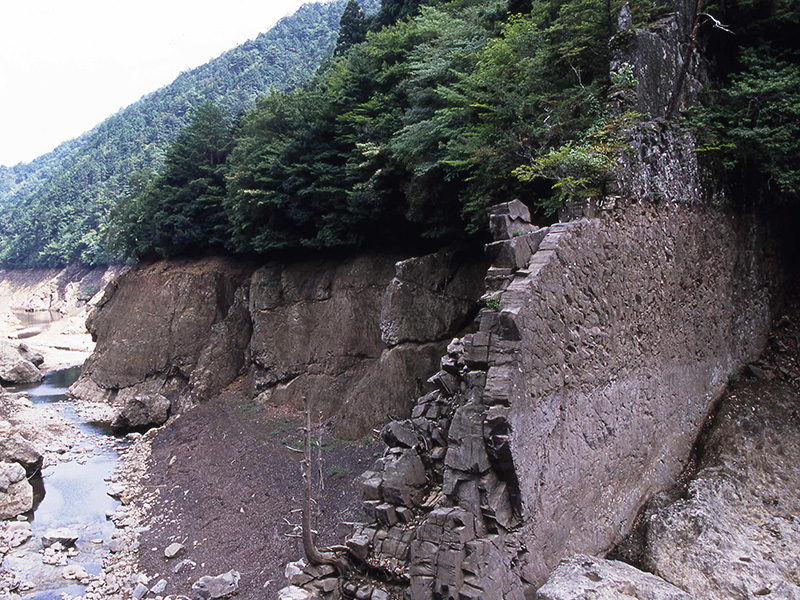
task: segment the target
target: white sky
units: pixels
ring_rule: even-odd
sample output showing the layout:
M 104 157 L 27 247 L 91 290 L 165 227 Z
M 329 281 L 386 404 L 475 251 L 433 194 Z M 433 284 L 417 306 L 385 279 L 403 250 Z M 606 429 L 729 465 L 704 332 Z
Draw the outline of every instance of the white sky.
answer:
M 0 0 L 0 165 L 10 166 L 20 162 L 28 162 L 92 128 L 113 113 L 174 80 L 182 72 L 198 66 L 269 29 L 281 18 L 292 13 L 308 0 L 138 0 L 131 2 L 116 0 Z

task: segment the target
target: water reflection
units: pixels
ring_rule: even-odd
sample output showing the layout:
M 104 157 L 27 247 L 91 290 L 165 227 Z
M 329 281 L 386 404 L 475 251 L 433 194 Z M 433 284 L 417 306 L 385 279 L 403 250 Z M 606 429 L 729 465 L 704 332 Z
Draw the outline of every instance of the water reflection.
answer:
M 49 324 L 62 318 L 64 316 L 57 311 L 44 310 L 40 311 L 13 311 L 13 314 L 20 323 L 22 327 L 29 327 Z
M 88 436 L 88 441 L 82 447 L 73 449 L 73 459 L 44 469 L 40 480 L 33 482 L 37 502 L 29 518 L 33 533 L 31 540 L 7 556 L 2 565 L 17 574 L 17 578 L 33 586 L 22 595 L 25 600 L 47 600 L 60 597 L 65 593 L 74 596 L 82 595 L 84 587 L 62 578 L 63 565 L 55 566 L 42 563 L 41 538 L 48 530 L 63 527 L 75 530 L 80 536 L 76 546 L 77 554 L 69 559 L 69 564 L 81 565 L 92 576 L 100 573 L 102 566 L 102 558 L 115 526 L 106 519 L 106 512 L 115 509 L 119 503 L 107 495 L 108 483 L 104 480 L 111 476 L 116 468 L 121 442 L 107 436 L 103 430 L 82 421 L 65 395 L 68 387 L 78 378 L 80 367 L 47 374 L 43 383 L 27 389 L 33 403 L 55 408 Z

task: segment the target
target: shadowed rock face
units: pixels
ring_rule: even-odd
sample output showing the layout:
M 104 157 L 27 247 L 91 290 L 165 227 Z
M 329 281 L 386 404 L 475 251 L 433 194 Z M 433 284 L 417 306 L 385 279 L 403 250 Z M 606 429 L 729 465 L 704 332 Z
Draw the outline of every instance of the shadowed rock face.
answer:
M 259 268 L 224 259 L 166 262 L 136 268 L 113 282 L 87 324 L 98 345 L 70 393 L 82 399 L 112 405 L 106 417 L 121 428 L 140 428 L 164 422 L 168 415 L 215 394 L 243 374 L 261 403 L 301 407 L 304 395 L 327 417 L 336 417 L 336 434 L 345 437 L 359 437 L 390 415 L 405 415 L 431 373 L 435 372 L 445 343 L 468 323 L 483 288 L 484 261 L 452 248 L 423 258 L 398 261 L 399 256 L 364 256 L 342 260 L 270 263 Z
M 800 512 L 800 420 L 796 391 L 779 386 L 744 384 L 723 403 L 705 440 L 705 450 L 699 469 L 681 498 L 658 497 L 651 502 L 644 519 L 645 539 L 643 562 L 648 569 L 699 598 L 718 600 L 730 598 L 800 598 L 800 526 L 796 517 Z
M 147 397 L 161 396 L 170 400 L 172 411 L 178 411 L 192 400 L 194 386 L 205 391 L 217 391 L 233 379 L 245 362 L 246 341 L 237 347 L 237 342 L 249 337 L 250 323 L 246 311 L 237 310 L 243 302 L 242 287 L 246 285 L 253 270 L 251 266 L 224 259 L 209 259 L 200 261 L 161 262 L 133 269 L 111 282 L 97 308 L 88 318 L 87 327 L 97 343 L 95 351 L 86 362 L 81 376 L 71 389 L 72 394 L 84 400 L 112 404 L 116 408 L 105 417 L 116 424 L 134 423 L 138 427 L 164 422 L 170 413 L 161 402 L 148 402 Z M 209 354 L 221 358 L 213 369 L 208 366 Z

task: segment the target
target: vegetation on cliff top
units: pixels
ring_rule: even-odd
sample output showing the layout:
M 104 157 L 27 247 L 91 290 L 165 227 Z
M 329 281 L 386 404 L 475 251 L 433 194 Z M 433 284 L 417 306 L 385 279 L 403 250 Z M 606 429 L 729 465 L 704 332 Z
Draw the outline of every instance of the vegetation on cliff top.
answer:
M 385 0 L 378 14 L 367 18 L 354 0 L 341 9 L 340 31 L 330 39 L 328 60 L 303 88 L 275 85 L 248 113 L 236 115 L 237 104 L 194 92 L 189 96 L 215 103 L 185 102 L 183 134 L 175 123 L 168 151 L 155 150 L 151 161 L 127 159 L 127 167 L 111 173 L 83 169 L 55 169 L 77 179 L 57 188 L 58 203 L 46 192 L 53 176 L 34 195 L 0 215 L 6 235 L 0 240 L 0 262 L 7 264 L 63 264 L 77 258 L 89 264 L 115 258 L 142 258 L 222 250 L 240 253 L 266 253 L 282 249 L 365 248 L 388 245 L 407 246 L 420 240 L 453 241 L 478 232 L 486 206 L 517 196 L 531 205 L 553 206 L 563 195 L 593 193 L 609 157 L 586 151 L 587 143 L 612 148 L 617 130 L 631 115 L 610 116 L 603 99 L 621 83 L 609 80 L 610 42 L 624 0 Z M 800 75 L 798 71 L 797 11 L 790 0 L 717 0 L 708 5 L 702 26 L 706 49 L 721 77 L 704 105 L 691 115 L 705 146 L 734 177 L 768 177 L 768 185 L 784 198 L 798 197 L 800 174 L 795 157 L 800 149 Z M 650 0 L 629 1 L 635 24 L 646 23 L 660 13 Z M 727 23 L 734 34 L 715 28 L 710 15 Z M 122 160 L 129 150 L 115 147 Z
M 350 42 L 351 28 L 343 28 L 338 52 L 304 88 L 290 93 L 272 92 L 234 126 L 234 146 L 224 167 L 226 192 L 215 208 L 228 219 L 228 239 L 221 243 L 232 252 L 263 253 L 278 249 L 362 247 L 409 244 L 426 238 L 443 242 L 461 238 L 478 230 L 486 207 L 514 196 L 530 201 L 551 194 L 549 183 L 525 183 L 514 175 L 515 167 L 552 147 L 583 136 L 597 121 L 598 106 L 610 85 L 608 40 L 623 0 L 543 0 L 529 4 L 471 0 L 431 1 L 424 4 L 398 0 L 385 3 L 362 43 Z M 115 214 L 108 232 L 115 248 L 128 256 L 168 256 L 179 250 L 155 241 L 176 233 L 167 225 L 140 216 L 157 213 L 158 195 L 152 192 L 163 174 L 139 194 L 129 197 Z M 650 16 L 650 2 L 632 2 L 634 17 L 640 22 Z M 207 239 L 215 248 L 220 246 L 219 229 Z M 351 14 L 348 22 L 358 23 L 360 18 Z

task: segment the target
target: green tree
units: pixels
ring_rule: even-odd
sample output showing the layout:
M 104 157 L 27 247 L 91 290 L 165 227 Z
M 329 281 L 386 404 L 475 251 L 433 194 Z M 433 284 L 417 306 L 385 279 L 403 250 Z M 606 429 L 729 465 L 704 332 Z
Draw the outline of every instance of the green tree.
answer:
M 137 257 L 153 255 L 166 256 L 223 249 L 228 238 L 229 226 L 223 203 L 226 194 L 225 183 L 225 161 L 233 146 L 233 139 L 228 113 L 208 101 L 193 111 L 191 123 L 181 133 L 167 151 L 163 171 L 151 182 L 143 186 L 133 199 L 123 205 L 113 216 L 119 221 L 107 236 L 114 247 Z
M 363 42 L 366 38 L 367 28 L 366 18 L 358 0 L 349 0 L 340 20 L 340 28 L 335 50 L 335 55 L 340 55 L 347 51 L 353 45 Z
M 800 13 L 794 0 L 710 0 L 700 28 L 702 43 L 716 68 L 715 79 L 705 95 L 703 106 L 695 107 L 686 112 L 686 123 L 696 131 L 700 144 L 701 156 L 726 179 L 734 196 L 750 201 L 760 197 L 771 203 L 800 202 L 800 167 L 797 160 L 800 148 L 800 52 L 797 33 L 800 29 Z
M 375 22 L 378 27 L 389 26 L 407 17 L 412 16 L 416 13 L 421 3 L 421 0 L 382 0 L 381 9 L 376 18 Z

